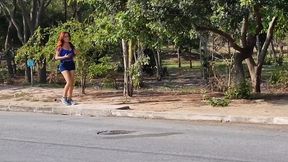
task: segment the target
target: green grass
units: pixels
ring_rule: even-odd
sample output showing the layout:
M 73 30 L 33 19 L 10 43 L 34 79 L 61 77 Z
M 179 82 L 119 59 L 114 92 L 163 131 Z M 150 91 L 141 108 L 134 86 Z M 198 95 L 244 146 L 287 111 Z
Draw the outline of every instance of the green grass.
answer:
M 192 61 L 192 68 L 191 70 L 189 61 L 185 60 L 182 60 L 181 68 L 178 67 L 178 63 L 177 59 L 171 59 L 167 60 L 163 60 L 163 66 L 167 67 L 168 69 L 168 71 L 173 71 L 173 72 L 177 71 L 182 73 L 183 72 L 192 72 L 196 70 L 194 69 L 201 69 L 201 66 L 200 61 Z M 277 64 L 272 63 L 272 65 L 264 65 L 262 71 L 262 79 L 265 80 L 269 80 L 272 74 L 276 71 L 286 66 L 287 68 L 288 66 L 288 57 L 286 57 L 285 56 L 284 61 L 282 66 L 275 65 Z M 215 61 L 214 63 L 219 74 L 220 71 L 220 74 L 226 74 L 227 72 L 227 66 L 225 62 L 223 61 Z M 243 65 L 245 73 L 245 74 L 248 78 L 249 75 L 249 72 L 246 64 L 244 60 L 243 63 Z
M 167 69 L 172 68 L 179 68 L 178 65 L 179 64 L 163 64 L 163 66 L 169 68 Z M 190 68 L 190 64 L 181 64 L 181 68 Z M 201 67 L 199 66 L 193 66 L 192 64 L 192 68 Z
M 171 70 L 169 71 L 173 70 L 173 71 L 177 70 L 192 71 L 196 69 L 201 69 L 201 65 L 200 61 L 193 61 L 192 64 L 192 68 L 191 70 L 189 61 L 183 61 L 181 65 L 181 68 L 178 67 L 178 62 L 176 62 L 173 60 L 164 60 L 163 62 L 163 66 L 168 68 L 168 71 Z M 226 73 L 227 69 L 227 66 L 224 62 L 220 61 L 215 61 L 214 64 L 216 65 L 217 69 L 220 73 Z
M 190 94 L 201 93 L 203 90 L 203 88 L 193 86 L 177 87 L 174 86 L 169 84 L 164 84 L 163 86 L 155 87 L 148 89 L 142 89 L 143 92 L 172 92 L 172 93 L 184 95 L 185 94 Z

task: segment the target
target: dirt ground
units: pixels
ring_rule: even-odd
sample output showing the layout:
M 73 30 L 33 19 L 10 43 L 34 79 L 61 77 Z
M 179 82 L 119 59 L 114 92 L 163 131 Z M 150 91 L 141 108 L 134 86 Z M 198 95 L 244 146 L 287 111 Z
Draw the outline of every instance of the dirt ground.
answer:
M 288 116 L 288 95 L 283 89 L 279 92 L 273 93 L 267 91 L 268 95 L 264 95 L 255 100 L 235 100 L 227 107 L 213 107 L 208 105 L 204 99 L 205 96 L 213 96 L 217 97 L 224 94 L 218 93 L 207 93 L 201 76 L 200 69 L 194 68 L 193 69 L 187 68 L 173 68 L 168 71 L 170 74 L 160 81 L 156 81 L 152 78 L 145 78 L 145 88 L 140 90 L 136 90 L 132 98 L 124 98 L 121 90 L 103 89 L 97 85 L 93 85 L 86 89 L 86 94 L 82 95 L 79 88 L 75 88 L 74 98 L 79 104 L 108 105 L 129 105 L 130 108 L 136 111 L 144 111 L 161 112 L 165 111 L 174 112 L 192 112 L 196 114 L 206 114 L 235 115 L 243 115 L 248 116 L 252 115 L 265 116 Z M 29 105 L 41 104 L 46 105 L 53 105 L 60 104 L 59 99 L 62 95 L 62 85 L 57 85 L 57 88 L 52 85 L 42 87 L 20 86 L 22 81 L 18 78 L 16 83 L 14 84 L 19 86 L 5 85 L 0 85 L 0 102 L 5 102 Z M 121 87 L 122 81 L 118 79 L 119 87 Z
M 122 91 L 114 90 L 103 90 L 88 88 L 85 95 L 80 94 L 80 89 L 76 89 L 74 95 L 75 95 L 74 99 L 81 104 L 92 104 L 97 106 L 97 104 L 114 105 L 128 105 L 133 110 L 141 111 L 162 112 L 166 111 L 173 112 L 192 112 L 196 114 L 202 114 L 237 115 L 252 116 L 250 115 L 267 116 L 288 116 L 288 104 L 287 95 L 281 95 L 265 97 L 264 99 L 250 100 L 235 100 L 227 107 L 210 107 L 203 99 L 203 94 L 199 93 L 182 94 L 178 92 L 166 92 L 144 91 L 136 91 L 134 97 L 130 98 L 123 98 Z M 62 93 L 62 88 L 25 87 L 13 86 L 0 86 L 0 102 L 4 102 L 17 103 L 31 105 L 39 104 L 50 105 L 60 104 L 59 99 Z M 220 96 L 216 93 L 210 93 L 209 96 Z

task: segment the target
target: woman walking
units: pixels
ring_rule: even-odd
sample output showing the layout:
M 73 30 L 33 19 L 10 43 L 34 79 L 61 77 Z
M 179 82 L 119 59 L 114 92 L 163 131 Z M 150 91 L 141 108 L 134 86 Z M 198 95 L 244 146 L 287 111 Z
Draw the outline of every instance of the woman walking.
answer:
M 74 89 L 75 71 L 75 65 L 74 58 L 76 53 L 77 53 L 74 46 L 70 41 L 71 36 L 69 32 L 61 32 L 59 36 L 57 45 L 55 58 L 56 60 L 60 60 L 60 64 L 59 69 L 63 76 L 66 82 L 61 100 L 62 103 L 68 106 L 71 105 L 75 105 L 75 103 L 72 99 L 73 89 Z

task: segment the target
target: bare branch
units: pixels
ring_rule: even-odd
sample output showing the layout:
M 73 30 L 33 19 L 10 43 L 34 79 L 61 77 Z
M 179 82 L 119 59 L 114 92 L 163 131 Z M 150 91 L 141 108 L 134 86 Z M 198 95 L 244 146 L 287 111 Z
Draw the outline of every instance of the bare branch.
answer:
M 29 13 L 26 9 L 25 5 L 22 0 L 17 0 L 18 5 L 21 10 L 23 18 L 28 26 L 29 28 L 30 34 L 33 34 L 33 26 L 31 22 L 31 16 L 30 18 Z M 33 18 L 33 13 L 32 16 Z
M 208 27 L 200 26 L 196 26 L 196 30 L 203 31 L 210 31 L 214 33 L 218 34 L 227 39 L 228 42 L 229 40 L 231 47 L 232 47 L 236 50 L 240 52 L 243 52 L 243 48 L 238 45 L 235 40 L 231 35 L 223 31 L 216 28 Z
M 264 62 L 265 57 L 267 53 L 267 50 L 272 39 L 275 26 L 276 26 L 277 21 L 277 17 L 275 15 L 269 24 L 269 26 L 267 34 L 266 39 L 263 46 L 262 47 L 260 55 L 259 59 L 260 57 L 260 59 L 258 63 L 259 63 L 259 66 L 262 66 Z
M 248 15 L 247 15 L 243 18 L 243 22 L 241 30 L 241 43 L 244 49 L 247 45 L 247 39 L 246 41 L 248 26 Z
M 15 0 L 13 1 L 14 5 L 14 12 L 10 10 L 6 4 L 4 2 L 0 1 L 1 8 L 4 10 L 6 10 L 5 14 L 8 19 L 9 16 L 9 21 L 10 19 L 17 32 L 17 35 L 22 44 L 24 44 L 24 41 L 22 36 L 22 32 L 19 25 L 18 24 L 15 18 L 14 17 L 14 13 L 16 9 L 15 7 L 16 3 L 16 1 Z
M 0 8 L 2 8 L 2 11 L 3 9 L 5 16 L 8 12 L 9 15 L 10 10 L 6 4 L 4 2 L 0 1 Z
M 51 2 L 53 0 L 48 0 L 44 6 L 44 8 L 47 8 Z
M 34 20 L 34 31 L 39 25 L 40 17 L 42 14 L 43 10 L 45 10 L 51 2 L 53 0 L 46 0 L 48 1 L 44 0 L 38 0 L 38 6 L 37 11 L 35 16 L 36 16 Z
M 9 25 L 7 31 L 5 42 L 4 47 L 5 51 L 6 50 L 9 48 L 10 44 L 11 35 L 11 31 L 13 26 L 12 22 L 9 20 Z

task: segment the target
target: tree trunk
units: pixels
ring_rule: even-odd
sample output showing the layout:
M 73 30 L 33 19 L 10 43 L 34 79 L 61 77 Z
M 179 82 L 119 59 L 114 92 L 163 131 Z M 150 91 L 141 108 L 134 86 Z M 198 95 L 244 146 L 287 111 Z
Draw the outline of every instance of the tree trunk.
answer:
M 159 81 L 161 81 L 162 77 L 162 71 L 161 62 L 160 58 L 161 60 L 160 55 L 160 53 L 157 49 L 157 52 L 153 52 L 154 57 L 156 65 L 156 79 Z
M 47 82 L 47 78 L 46 65 L 46 58 L 42 58 L 42 60 L 38 65 L 38 70 L 39 82 L 41 83 L 45 83 Z
M 248 57 L 246 60 L 250 75 L 254 92 L 259 93 L 261 92 L 261 79 L 262 67 L 264 63 L 265 58 L 267 53 L 267 50 L 271 42 L 273 36 L 273 32 L 276 24 L 277 18 L 278 17 L 273 17 L 272 21 L 269 24 L 269 26 L 267 34 L 266 39 L 262 47 L 259 46 L 258 50 L 261 50 L 257 53 L 259 53 L 258 58 L 258 63 L 256 64 L 253 59 L 252 56 Z
M 192 48 L 189 48 L 189 53 L 190 51 L 189 57 L 189 61 L 190 69 L 194 68 L 192 66 Z
M 254 88 L 254 92 L 259 93 L 261 92 L 261 81 L 262 71 L 262 67 L 258 66 L 256 69 L 256 71 L 255 82 L 253 86 Z
M 9 78 L 15 77 L 14 76 L 12 63 L 12 55 L 11 57 L 12 54 L 10 50 L 6 51 L 6 57 L 7 67 L 9 75 Z
M 129 72 L 128 73 L 128 96 L 131 97 L 133 96 L 133 82 L 131 68 L 133 64 L 134 48 L 134 44 L 133 40 L 129 40 L 128 45 L 128 71 L 131 71 Z
M 31 71 L 29 67 L 28 68 L 27 64 L 26 62 L 25 71 L 25 79 L 27 83 L 31 83 Z
M 228 75 L 228 87 L 232 86 L 231 85 L 232 79 L 232 74 L 231 76 L 232 71 L 232 67 L 233 65 L 228 63 L 227 69 L 228 73 L 227 77 Z M 229 55 L 231 59 L 230 59 L 232 63 L 232 60 L 231 47 L 229 42 L 230 41 L 227 42 L 228 48 L 228 55 Z
M 64 0 L 64 17 L 66 23 L 67 20 L 67 0 Z
M 178 67 L 181 68 L 181 56 L 180 58 L 181 52 L 181 48 L 179 46 L 177 50 L 178 62 Z
M 17 65 L 15 61 L 15 54 L 12 59 L 12 62 L 13 66 L 12 64 L 13 68 L 13 72 L 16 76 L 17 72 Z
M 202 33 L 200 36 L 200 42 L 199 46 L 200 52 L 199 50 L 200 54 L 200 59 L 202 71 L 202 75 L 204 80 L 205 80 L 207 84 L 208 83 L 209 73 L 209 67 L 208 50 L 208 37 L 209 37 L 208 33 Z
M 280 49 L 280 54 L 282 58 L 284 55 L 284 46 L 281 42 L 279 49 Z
M 239 84 L 245 81 L 245 75 L 243 66 L 242 62 L 243 60 L 243 54 L 239 53 L 235 53 L 234 58 L 235 74 L 235 84 Z
M 274 59 L 276 60 L 277 56 L 277 54 L 275 50 L 274 42 L 275 41 L 271 40 L 271 50 L 273 54 Z
M 28 36 L 27 33 L 28 35 L 27 24 L 25 20 L 23 15 L 22 17 L 24 18 L 22 18 L 23 22 L 22 20 L 23 26 L 23 40 L 25 44 L 28 40 Z
M 9 25 L 7 31 L 5 42 L 5 43 L 4 47 L 6 52 L 5 56 L 6 56 L 7 67 L 9 75 L 9 78 L 12 78 L 14 75 L 12 63 L 12 57 L 13 59 L 12 52 L 9 48 L 11 47 L 11 42 L 10 44 L 11 38 L 11 34 L 12 28 L 13 26 L 11 21 L 9 21 Z
M 81 83 L 81 94 L 86 94 L 85 92 L 87 79 L 88 71 L 88 69 L 85 65 L 87 64 L 87 60 L 83 59 L 85 60 L 83 60 L 80 62 L 79 62 L 82 66 L 81 65 L 82 70 L 81 68 L 81 74 L 80 74 L 81 76 L 80 81 L 81 81 L 80 85 Z
M 126 40 L 122 39 L 122 47 L 123 61 L 124 67 L 123 65 L 124 69 L 124 81 L 123 96 L 127 97 L 128 96 L 129 78 L 128 62 L 128 44 Z
M 7 31 L 5 42 L 4 48 L 6 49 L 4 50 L 8 50 L 8 49 L 11 45 L 11 41 L 10 43 L 11 39 L 11 33 L 13 26 L 12 22 L 9 20 L 9 25 Z
M 262 47 L 260 41 L 259 35 L 257 36 L 256 37 L 256 43 L 257 49 L 256 47 L 257 51 L 257 60 L 258 58 L 257 62 L 259 62 L 259 60 L 261 53 L 261 49 Z
M 86 94 L 85 90 L 86 88 L 86 76 L 88 75 L 82 74 L 81 81 L 81 94 Z
M 159 67 L 159 71 L 161 78 L 163 74 L 162 67 L 162 61 L 161 57 L 160 52 L 161 51 L 157 50 L 157 59 Z
M 257 66 L 253 59 L 252 54 L 250 57 L 246 59 L 247 66 L 249 71 L 251 82 L 253 87 L 256 87 L 257 77 L 256 72 L 257 74 L 256 70 L 257 72 Z
M 139 57 L 140 58 L 144 57 L 144 54 L 143 47 L 139 40 L 137 40 L 137 45 L 136 49 L 137 47 L 137 52 L 135 52 L 138 60 Z M 143 87 L 144 85 L 143 76 L 144 78 L 143 73 L 144 73 L 143 70 L 143 66 L 142 64 L 139 72 L 140 74 L 140 87 Z M 135 60 L 136 62 L 136 59 Z
M 81 21 L 82 18 L 80 10 L 80 7 L 77 1 L 74 1 L 74 3 L 72 5 L 74 11 L 73 16 L 76 20 Z
M 247 57 L 246 61 L 248 68 L 250 76 L 253 89 L 254 92 L 259 93 L 261 92 L 261 80 L 262 66 L 257 65 L 255 64 L 253 59 L 252 56 L 248 58 Z
M 214 59 L 214 52 L 216 51 L 215 46 L 215 41 L 214 34 L 210 37 L 212 37 L 212 47 L 211 60 L 213 63 Z

